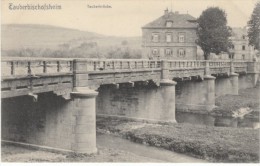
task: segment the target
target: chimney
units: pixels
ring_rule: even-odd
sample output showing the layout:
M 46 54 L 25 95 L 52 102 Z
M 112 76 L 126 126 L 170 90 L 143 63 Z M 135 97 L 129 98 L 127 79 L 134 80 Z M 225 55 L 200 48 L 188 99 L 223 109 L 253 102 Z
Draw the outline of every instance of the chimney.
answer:
M 165 11 L 164 9 L 164 14 L 167 15 L 168 13 L 168 9 L 167 7 Z

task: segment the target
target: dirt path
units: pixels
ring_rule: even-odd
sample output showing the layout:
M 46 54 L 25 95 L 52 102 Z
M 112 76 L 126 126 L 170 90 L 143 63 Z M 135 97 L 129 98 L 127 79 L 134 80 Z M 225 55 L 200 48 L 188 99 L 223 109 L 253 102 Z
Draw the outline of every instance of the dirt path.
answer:
M 68 155 L 56 153 L 40 150 L 35 150 L 27 148 L 11 145 L 2 144 L 2 154 L 1 158 L 2 162 L 137 162 L 163 163 L 168 162 L 205 162 L 205 161 L 183 155 L 157 148 L 149 147 L 145 145 L 137 144 L 121 138 L 105 134 L 97 134 L 97 141 L 98 153 L 94 155 Z
M 150 159 L 155 160 L 155 159 L 160 162 L 164 162 L 185 163 L 204 163 L 207 161 L 195 158 L 185 155 L 177 153 L 162 149 L 154 147 L 144 145 L 131 142 L 127 140 L 117 137 L 111 135 L 107 135 L 103 134 L 105 135 L 98 135 L 97 138 L 98 144 L 102 147 L 111 148 L 115 148 L 124 151 L 132 153 L 141 157 L 146 157 L 149 161 Z

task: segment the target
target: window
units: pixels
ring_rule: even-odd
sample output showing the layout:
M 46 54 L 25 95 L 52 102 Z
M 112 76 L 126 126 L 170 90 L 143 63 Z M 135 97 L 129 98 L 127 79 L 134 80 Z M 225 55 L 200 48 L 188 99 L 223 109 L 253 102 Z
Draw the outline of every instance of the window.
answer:
M 245 56 L 246 55 L 242 54 L 242 59 L 245 60 Z
M 243 45 L 242 48 L 242 50 L 245 50 L 245 45 Z
M 156 48 L 152 50 L 152 54 L 154 55 L 158 55 L 159 52 L 158 49 L 157 50 Z
M 244 36 L 243 34 L 242 39 L 245 39 L 245 35 Z
M 178 52 L 178 56 L 181 57 L 185 57 L 185 50 L 183 49 L 179 49 Z
M 169 33 L 167 33 L 166 36 L 166 42 L 171 42 L 172 40 L 172 35 Z
M 179 33 L 179 42 L 185 42 L 185 33 Z
M 165 50 L 165 54 L 168 55 L 172 55 L 172 50 L 168 48 Z
M 166 23 L 166 27 L 172 27 L 173 23 L 172 21 L 167 21 Z
M 232 59 L 234 59 L 234 55 L 236 54 L 232 53 L 230 55 L 229 53 L 229 58 Z
M 159 42 L 159 34 L 155 33 L 153 34 L 152 35 L 152 42 Z

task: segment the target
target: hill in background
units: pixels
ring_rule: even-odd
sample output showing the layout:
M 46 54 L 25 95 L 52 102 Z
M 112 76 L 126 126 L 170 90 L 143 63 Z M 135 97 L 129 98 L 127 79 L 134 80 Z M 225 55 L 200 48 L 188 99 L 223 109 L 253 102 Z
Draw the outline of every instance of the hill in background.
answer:
M 141 37 L 121 37 L 107 36 L 91 32 L 83 31 L 78 30 L 52 26 L 46 25 L 20 24 L 9 24 L 1 26 L 2 41 L 2 56 L 26 56 L 39 57 L 43 56 L 48 57 L 93 57 L 97 58 L 101 57 L 110 58 L 137 58 L 141 56 Z

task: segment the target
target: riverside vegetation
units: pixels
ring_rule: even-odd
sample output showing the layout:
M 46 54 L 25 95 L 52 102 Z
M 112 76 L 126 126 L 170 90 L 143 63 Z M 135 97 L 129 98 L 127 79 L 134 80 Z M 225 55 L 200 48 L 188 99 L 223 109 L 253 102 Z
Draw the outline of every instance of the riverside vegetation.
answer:
M 242 128 L 218 127 L 202 125 L 183 124 L 154 124 L 131 121 L 129 120 L 99 117 L 97 120 L 97 131 L 103 133 L 108 133 L 123 137 L 132 141 L 139 143 L 162 148 L 177 152 L 184 153 L 198 158 L 205 159 L 212 162 L 259 162 L 259 134 L 260 129 Z M 218 107 L 213 111 L 226 115 L 231 115 L 236 110 L 243 107 L 247 107 L 253 110 L 250 114 L 255 117 L 259 117 L 259 92 L 259 85 L 255 88 L 251 88 L 239 91 L 239 95 L 236 96 L 232 95 L 227 95 L 216 98 L 216 104 Z
M 98 132 L 105 133 L 111 133 L 117 135 L 135 142 L 157 147 L 164 148 L 173 151 L 190 155 L 199 158 L 214 162 L 259 162 L 259 130 L 239 128 L 218 127 L 186 124 L 153 124 L 109 118 L 97 118 L 97 126 Z

